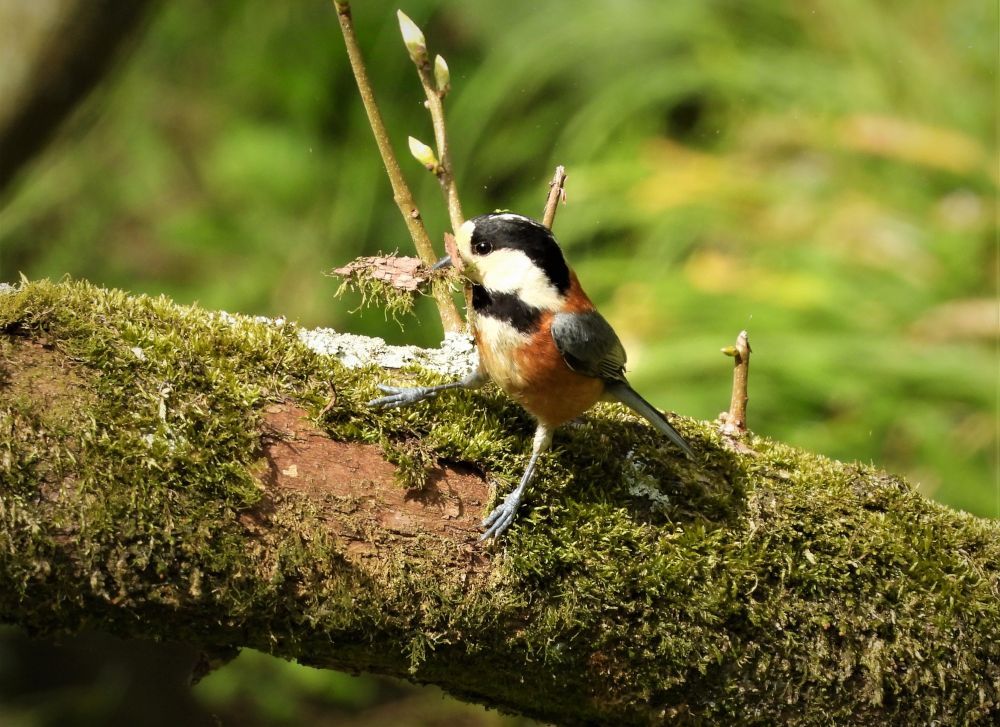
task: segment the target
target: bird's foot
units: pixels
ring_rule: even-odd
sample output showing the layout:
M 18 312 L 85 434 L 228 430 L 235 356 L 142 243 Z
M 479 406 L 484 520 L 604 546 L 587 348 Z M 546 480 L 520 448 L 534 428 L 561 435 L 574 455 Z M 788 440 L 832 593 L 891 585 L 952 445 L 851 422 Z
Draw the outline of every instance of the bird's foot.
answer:
M 482 522 L 481 526 L 487 530 L 478 539 L 482 541 L 491 538 L 496 538 L 508 528 L 515 518 L 517 510 L 523 499 L 523 491 L 519 488 L 508 495 L 501 504 L 496 507 Z
M 378 385 L 379 390 L 389 395 L 370 400 L 367 405 L 371 407 L 383 407 L 390 408 L 410 405 L 435 395 L 438 391 L 433 387 L 397 387 L 385 385 Z

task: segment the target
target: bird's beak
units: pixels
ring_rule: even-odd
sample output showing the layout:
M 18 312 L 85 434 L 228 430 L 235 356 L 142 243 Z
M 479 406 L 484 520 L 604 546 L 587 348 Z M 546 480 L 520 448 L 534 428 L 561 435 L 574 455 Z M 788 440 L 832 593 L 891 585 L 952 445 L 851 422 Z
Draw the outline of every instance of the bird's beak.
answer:
M 436 271 L 444 268 L 452 266 L 452 259 L 450 255 L 446 255 L 446 256 L 442 258 L 431 267 L 431 271 Z

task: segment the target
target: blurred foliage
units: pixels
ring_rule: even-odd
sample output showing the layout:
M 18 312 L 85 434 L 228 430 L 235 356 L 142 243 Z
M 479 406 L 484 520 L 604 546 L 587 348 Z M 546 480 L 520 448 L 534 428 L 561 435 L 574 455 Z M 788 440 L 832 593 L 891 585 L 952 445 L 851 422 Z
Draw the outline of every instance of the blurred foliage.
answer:
M 502 207 L 539 215 L 554 164 L 568 166 L 568 200 L 555 229 L 585 285 L 627 344 L 635 386 L 660 406 L 709 419 L 728 405 L 731 361 L 718 352 L 747 327 L 755 354 L 750 376 L 749 425 L 756 431 L 833 457 L 870 461 L 907 477 L 931 497 L 981 515 L 1000 516 L 997 482 L 997 142 L 996 137 L 997 5 L 976 0 L 712 0 L 576 2 L 415 0 L 403 6 L 451 66 L 453 91 L 447 102 L 452 148 L 467 215 Z M 300 321 L 428 345 L 440 339 L 440 325 L 425 299 L 401 331 L 377 310 L 351 315 L 358 300 L 334 300 L 335 283 L 321 273 L 358 255 L 410 247 L 353 86 L 331 4 L 177 0 L 165 7 L 134 59 L 76 117 L 0 208 L 0 280 L 70 274 L 104 284 L 235 311 L 289 316 Z M 436 183 L 406 152 L 406 136 L 432 137 L 419 85 L 398 35 L 393 4 L 373 0 L 355 5 L 356 24 L 384 115 L 434 238 L 447 226 Z M 206 700 L 228 688 L 205 684 Z
M 306 667 L 252 650 L 244 650 L 231 663 L 209 674 L 192 689 L 189 684 L 193 664 L 198 660 L 197 650 L 185 645 L 121 639 L 90 631 L 52 641 L 28 638 L 12 627 L 0 625 L 0 723 L 6 727 L 133 727 L 238 725 L 242 727 L 260 727 L 309 725 L 313 727 L 379 727 L 386 725 L 433 727 L 516 727 L 536 723 L 446 698 L 438 688 L 419 689 L 394 679 L 357 676 Z
M 243 650 L 232 666 L 215 671 L 194 689 L 194 693 L 210 711 L 227 724 L 252 725 L 305 725 L 339 727 L 366 727 L 374 725 L 420 725 L 426 727 L 512 727 L 536 723 L 529 720 L 507 717 L 445 697 L 439 689 L 430 687 L 418 691 L 396 680 L 356 676 L 306 667 L 251 650 Z

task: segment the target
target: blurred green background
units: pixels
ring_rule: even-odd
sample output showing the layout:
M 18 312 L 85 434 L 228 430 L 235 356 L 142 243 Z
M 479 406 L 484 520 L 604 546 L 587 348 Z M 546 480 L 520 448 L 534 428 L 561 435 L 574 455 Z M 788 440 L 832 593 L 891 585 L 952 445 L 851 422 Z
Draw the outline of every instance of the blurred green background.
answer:
M 1000 517 L 997 465 L 998 303 L 997 4 L 975 0 L 580 0 L 576 2 L 372 0 L 355 4 L 355 21 L 384 115 L 433 237 L 447 226 L 436 181 L 406 154 L 406 136 L 433 138 L 415 73 L 400 41 L 394 11 L 400 6 L 424 28 L 429 43 L 451 66 L 453 91 L 447 100 L 451 141 L 466 215 L 503 207 L 539 216 L 554 165 L 568 166 L 568 201 L 554 229 L 585 286 L 626 343 L 634 385 L 657 405 L 708 420 L 728 406 L 731 361 L 718 352 L 746 327 L 754 350 L 748 419 L 752 430 L 835 458 L 871 462 L 906 477 L 930 497 L 981 516 Z M 66 124 L 55 143 L 21 175 L 0 206 L 0 281 L 66 275 L 231 311 L 286 316 L 301 322 L 433 346 L 441 327 L 426 300 L 401 328 L 375 310 L 354 313 L 358 300 L 333 298 L 337 283 L 322 273 L 361 254 L 410 249 L 349 71 L 330 2 L 269 3 L 261 0 L 173 1 L 163 7 L 130 57 Z M 387 700 L 405 698 L 411 724 L 497 724 L 504 719 L 476 709 L 462 715 L 438 697 L 244 655 L 194 690 L 203 709 L 225 716 L 256 703 L 261 724 L 298 723 L 317 700 L 378 714 Z M 41 713 L 24 708 L 25 724 L 47 724 Z

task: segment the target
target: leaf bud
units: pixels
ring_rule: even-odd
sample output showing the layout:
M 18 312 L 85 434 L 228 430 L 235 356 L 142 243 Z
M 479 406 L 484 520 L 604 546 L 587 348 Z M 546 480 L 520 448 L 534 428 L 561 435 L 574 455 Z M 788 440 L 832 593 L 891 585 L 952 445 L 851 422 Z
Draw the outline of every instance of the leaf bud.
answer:
M 414 158 L 430 170 L 435 172 L 440 165 L 432 149 L 425 144 L 411 136 L 408 139 L 409 149 Z
M 434 63 L 434 73 L 436 85 L 439 95 L 443 97 L 450 91 L 450 72 L 447 64 L 445 60 L 441 55 L 436 55 Z
M 397 15 L 402 36 L 407 49 L 412 60 L 419 65 L 427 64 L 428 58 L 425 36 L 418 26 L 404 13 L 398 9 Z

